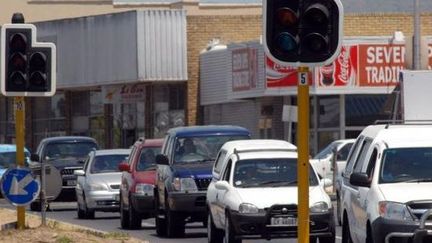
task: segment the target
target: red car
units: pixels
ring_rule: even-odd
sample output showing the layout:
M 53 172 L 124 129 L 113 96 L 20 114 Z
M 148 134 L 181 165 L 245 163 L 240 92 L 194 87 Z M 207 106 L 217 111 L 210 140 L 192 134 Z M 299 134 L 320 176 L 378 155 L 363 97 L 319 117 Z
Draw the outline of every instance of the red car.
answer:
M 136 229 L 140 228 L 142 219 L 153 217 L 154 207 L 154 190 L 156 171 L 155 156 L 159 154 L 163 143 L 163 139 L 146 139 L 140 138 L 133 145 L 127 162 L 119 163 L 119 169 L 123 172 L 122 175 L 120 189 L 120 201 L 121 227 L 124 229 Z

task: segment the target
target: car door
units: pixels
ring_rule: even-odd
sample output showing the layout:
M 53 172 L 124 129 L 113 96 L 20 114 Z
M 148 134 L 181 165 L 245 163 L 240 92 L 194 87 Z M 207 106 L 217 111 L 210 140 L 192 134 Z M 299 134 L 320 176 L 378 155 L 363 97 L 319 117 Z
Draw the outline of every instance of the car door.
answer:
M 358 187 L 358 195 L 357 199 L 358 207 L 357 217 L 358 227 L 358 237 L 361 242 L 366 242 L 367 225 L 368 217 L 369 195 L 370 187 Z M 378 155 L 379 148 L 377 144 L 371 146 L 371 148 L 367 154 L 366 162 L 365 162 L 361 171 L 362 173 L 366 173 L 369 177 L 369 181 L 372 181 L 373 170 L 374 170 Z
M 76 191 L 77 199 L 80 203 L 84 203 L 83 192 L 84 194 L 84 188 L 86 188 L 86 182 L 87 184 L 86 176 L 89 172 L 89 166 L 92 162 L 95 155 L 95 152 L 90 152 L 89 156 L 88 157 L 85 161 L 84 165 L 83 170 L 85 174 L 82 176 L 77 176 L 77 180 Z
M 170 172 L 171 173 L 169 165 L 162 165 L 158 164 L 157 167 L 156 178 L 158 194 L 157 194 L 159 202 L 159 205 L 165 205 L 165 182 L 169 176 Z M 172 156 L 173 152 L 172 152 L 174 140 L 175 140 L 175 135 L 173 135 L 167 134 L 163 145 L 162 148 L 161 154 L 165 155 L 168 159 L 170 165 L 172 162 Z
M 350 194 L 348 199 L 350 204 L 348 210 L 347 209 L 349 219 L 349 223 L 352 237 L 355 242 L 363 242 L 360 240 L 364 238 L 362 234 L 364 234 L 363 227 L 361 224 L 362 210 L 360 202 L 360 196 L 359 187 L 349 184 L 349 192 Z M 363 166 L 367 161 L 367 157 L 372 141 L 373 140 L 369 138 L 365 138 L 363 142 L 361 147 L 353 169 L 353 173 L 360 172 L 362 171 Z
M 225 190 L 216 189 L 216 194 L 215 205 L 218 222 L 218 225 L 225 227 L 225 210 L 226 206 L 225 202 L 225 198 L 227 191 Z M 229 159 L 226 164 L 226 166 L 222 174 L 221 180 L 229 182 L 230 176 L 231 176 L 232 166 L 232 159 Z
M 219 216 L 217 213 L 216 201 L 217 189 L 215 188 L 215 184 L 221 177 L 221 172 L 224 167 L 224 162 L 226 155 L 227 151 L 223 150 L 221 150 L 218 154 L 216 160 L 216 161 L 213 167 L 212 176 L 212 180 L 207 190 L 207 201 L 209 209 L 211 212 L 214 221 L 217 227 L 221 227 L 217 224 L 219 224 Z
M 134 160 L 136 160 L 137 147 L 135 145 L 132 149 L 127 162 L 129 166 L 129 171 L 123 171 L 122 174 L 120 190 L 120 194 L 122 202 L 125 206 L 129 205 L 129 195 L 131 188 L 133 185 L 132 171 L 134 170 L 133 166 L 134 162 Z

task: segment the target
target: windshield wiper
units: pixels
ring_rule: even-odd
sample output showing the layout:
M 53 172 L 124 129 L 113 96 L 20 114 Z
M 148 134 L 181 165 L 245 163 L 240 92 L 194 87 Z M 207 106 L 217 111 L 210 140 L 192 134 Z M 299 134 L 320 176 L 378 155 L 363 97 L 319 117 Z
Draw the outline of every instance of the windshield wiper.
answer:
M 432 178 L 418 178 L 420 179 L 415 179 L 404 181 L 402 182 L 411 183 L 426 182 L 432 182 Z
M 267 185 L 276 186 L 287 185 L 296 184 L 297 182 L 297 180 L 289 181 L 274 180 L 272 181 L 267 181 L 259 183 L 259 185 Z

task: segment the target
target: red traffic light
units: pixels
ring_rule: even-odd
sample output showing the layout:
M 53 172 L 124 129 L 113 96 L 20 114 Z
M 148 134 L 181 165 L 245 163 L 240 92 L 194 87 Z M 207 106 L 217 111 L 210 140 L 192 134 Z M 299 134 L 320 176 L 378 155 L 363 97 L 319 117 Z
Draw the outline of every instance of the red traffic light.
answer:
M 294 27 L 298 22 L 298 15 L 293 9 L 285 7 L 284 7 L 277 10 L 277 18 L 279 23 L 284 26 L 289 27 Z
M 27 49 L 28 42 L 27 42 L 28 40 L 25 34 L 23 33 L 16 33 L 12 35 L 11 36 L 9 42 L 9 52 L 18 52 L 25 53 Z

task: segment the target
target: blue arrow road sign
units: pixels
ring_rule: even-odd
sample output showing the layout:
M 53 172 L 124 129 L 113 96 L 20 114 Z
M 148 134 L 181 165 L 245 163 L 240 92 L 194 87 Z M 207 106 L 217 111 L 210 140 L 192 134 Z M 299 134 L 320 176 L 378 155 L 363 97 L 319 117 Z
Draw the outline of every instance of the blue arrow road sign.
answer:
M 8 169 L 3 175 L 1 181 L 1 191 L 4 197 L 12 204 L 16 206 L 22 206 L 26 205 L 30 203 L 37 198 L 40 190 L 40 186 L 39 181 L 35 180 L 32 175 L 30 170 L 25 168 L 14 168 L 12 169 Z

